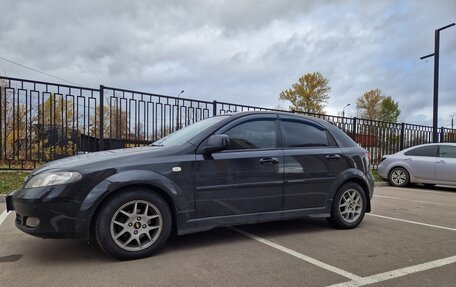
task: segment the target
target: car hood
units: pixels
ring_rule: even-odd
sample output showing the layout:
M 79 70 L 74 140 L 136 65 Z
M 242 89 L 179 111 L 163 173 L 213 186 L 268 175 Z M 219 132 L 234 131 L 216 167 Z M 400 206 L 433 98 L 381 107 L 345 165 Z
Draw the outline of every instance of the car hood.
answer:
M 162 147 L 148 146 L 146 147 L 128 148 L 82 154 L 68 157 L 50 162 L 37 169 L 32 172 L 32 175 L 49 171 L 63 170 L 70 171 L 78 171 L 85 170 L 88 172 L 94 170 L 100 170 L 108 168 L 118 168 L 124 166 L 138 165 L 150 163 L 155 159 L 170 154 L 170 150 L 175 150 L 175 147 Z

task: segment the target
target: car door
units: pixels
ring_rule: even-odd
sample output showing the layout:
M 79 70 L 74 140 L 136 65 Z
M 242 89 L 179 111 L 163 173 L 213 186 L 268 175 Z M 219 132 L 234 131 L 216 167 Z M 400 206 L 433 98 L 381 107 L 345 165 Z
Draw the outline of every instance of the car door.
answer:
M 435 183 L 436 167 L 436 158 L 438 149 L 438 145 L 425 145 L 408 151 L 404 153 L 405 158 L 404 159 L 408 165 L 408 170 L 411 176 L 418 182 L 431 183 Z
M 196 176 L 196 212 L 198 217 L 208 217 L 276 211 L 280 210 L 282 205 L 283 177 L 283 154 L 279 144 L 277 115 L 254 115 L 240 118 L 220 129 L 216 134 L 225 134 L 229 136 L 230 142 L 228 149 L 208 155 L 197 155 Z
M 330 188 L 335 179 L 338 174 L 347 168 L 348 164 L 342 152 L 329 132 L 323 127 L 315 122 L 294 117 L 287 117 L 281 116 L 280 121 L 284 154 L 284 201 L 283 206 L 284 210 L 321 207 L 325 206 L 328 200 Z
M 436 160 L 436 183 L 445 184 L 456 184 L 456 146 L 448 145 L 439 145 L 439 156 Z

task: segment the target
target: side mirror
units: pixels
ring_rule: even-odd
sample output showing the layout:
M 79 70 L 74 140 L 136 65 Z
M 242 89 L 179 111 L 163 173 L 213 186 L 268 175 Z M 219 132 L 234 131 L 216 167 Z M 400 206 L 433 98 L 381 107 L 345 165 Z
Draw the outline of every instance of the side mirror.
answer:
M 211 153 L 223 150 L 227 148 L 230 142 L 228 135 L 222 134 L 218 134 L 210 136 L 203 150 L 206 153 Z

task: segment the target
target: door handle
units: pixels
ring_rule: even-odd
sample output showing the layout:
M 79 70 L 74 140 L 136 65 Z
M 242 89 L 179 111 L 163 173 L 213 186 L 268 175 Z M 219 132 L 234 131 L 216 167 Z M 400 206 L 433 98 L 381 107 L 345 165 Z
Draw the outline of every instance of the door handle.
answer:
M 446 163 L 444 160 L 440 160 L 435 163 L 444 163 L 442 164 Z
M 279 162 L 277 158 L 271 158 L 267 157 L 269 158 L 261 158 L 259 161 L 260 164 L 267 165 L 273 165 L 278 163 Z
M 338 154 L 330 154 L 332 155 L 328 155 L 327 154 L 326 159 L 331 160 L 337 160 L 341 159 L 341 156 Z

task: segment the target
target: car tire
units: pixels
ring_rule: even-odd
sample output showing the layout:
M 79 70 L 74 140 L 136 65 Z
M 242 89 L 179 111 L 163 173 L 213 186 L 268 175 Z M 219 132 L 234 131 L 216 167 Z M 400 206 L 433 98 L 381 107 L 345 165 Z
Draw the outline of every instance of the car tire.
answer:
M 349 182 L 340 187 L 336 193 L 333 202 L 331 212 L 331 217 L 327 220 L 335 227 L 341 229 L 351 229 L 356 227 L 360 224 L 364 217 L 366 211 L 367 203 L 366 196 L 364 191 L 361 186 L 353 182 Z
M 166 243 L 172 228 L 172 220 L 170 208 L 164 199 L 153 191 L 143 188 L 135 188 L 133 189 L 125 189 L 108 200 L 101 208 L 96 219 L 95 230 L 95 234 L 96 240 L 103 251 L 113 257 L 123 260 L 128 260 L 141 258 L 150 256 Z
M 397 187 L 404 187 L 410 184 L 410 176 L 408 172 L 405 168 L 399 167 L 395 167 L 397 168 L 393 168 L 389 174 L 388 179 L 391 185 Z

